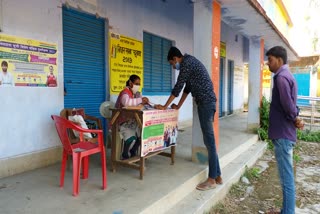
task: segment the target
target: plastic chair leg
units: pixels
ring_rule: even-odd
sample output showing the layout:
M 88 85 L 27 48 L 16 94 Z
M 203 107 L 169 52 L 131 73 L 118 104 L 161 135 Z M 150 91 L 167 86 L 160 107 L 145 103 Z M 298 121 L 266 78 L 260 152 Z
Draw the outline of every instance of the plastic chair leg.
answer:
M 107 187 L 107 179 L 106 164 L 106 159 L 105 148 L 103 148 L 100 154 L 101 154 L 101 159 L 102 175 L 102 189 L 106 189 Z
M 73 156 L 73 196 L 77 196 L 79 194 L 80 172 L 81 161 L 80 160 L 80 155 L 76 153 L 73 153 L 72 158 Z
M 87 157 L 83 157 L 82 160 L 82 179 L 86 179 L 88 178 L 89 170 L 89 156 L 85 156 Z
M 63 187 L 64 185 L 64 179 L 66 167 L 67 160 L 68 156 L 66 152 L 64 151 L 63 150 L 62 157 L 61 167 L 60 178 L 60 187 Z

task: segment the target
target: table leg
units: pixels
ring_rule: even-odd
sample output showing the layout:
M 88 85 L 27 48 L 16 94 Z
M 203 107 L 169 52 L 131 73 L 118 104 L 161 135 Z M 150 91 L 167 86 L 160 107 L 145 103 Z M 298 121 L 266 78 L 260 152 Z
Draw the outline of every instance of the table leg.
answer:
M 112 172 L 116 172 L 116 155 L 117 151 L 116 150 L 117 132 L 116 125 L 114 125 L 114 127 L 112 129 L 112 135 L 111 152 L 111 164 Z
M 143 180 L 145 165 L 145 158 L 144 157 L 140 157 L 140 179 Z
M 176 146 L 171 146 L 171 165 L 174 165 L 175 159 L 175 152 Z

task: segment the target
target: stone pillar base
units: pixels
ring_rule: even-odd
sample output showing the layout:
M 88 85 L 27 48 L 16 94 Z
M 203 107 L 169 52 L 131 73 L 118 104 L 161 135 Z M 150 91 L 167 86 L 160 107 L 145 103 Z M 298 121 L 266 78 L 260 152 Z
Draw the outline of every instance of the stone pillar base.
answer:
M 207 149 L 204 147 L 193 147 L 192 150 L 192 161 L 198 163 L 203 164 L 207 164 L 208 162 L 208 156 Z
M 248 124 L 247 127 L 247 131 L 250 132 L 255 132 L 256 130 L 257 129 L 258 129 L 260 125 L 257 123 L 250 123 L 252 124 Z

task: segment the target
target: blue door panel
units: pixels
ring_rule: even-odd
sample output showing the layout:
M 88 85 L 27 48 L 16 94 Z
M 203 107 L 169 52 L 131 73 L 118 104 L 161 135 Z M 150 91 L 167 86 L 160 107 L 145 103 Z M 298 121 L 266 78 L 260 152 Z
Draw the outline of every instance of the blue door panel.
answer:
M 310 74 L 308 73 L 295 73 L 293 75 L 296 80 L 298 88 L 298 93 L 297 91 L 298 96 L 310 96 Z M 298 99 L 297 102 L 297 103 L 299 106 L 304 105 L 309 105 L 309 101 L 307 100 Z
M 230 60 L 228 60 L 228 115 L 232 114 L 233 112 L 233 97 L 234 77 L 234 61 Z
M 64 67 L 64 78 L 65 86 L 67 90 L 67 94 L 64 99 L 64 104 L 65 108 L 84 108 L 86 114 L 100 118 L 104 121 L 99 112 L 100 104 L 105 101 L 105 87 L 106 89 L 105 74 L 105 23 L 103 19 L 97 19 L 95 16 L 79 12 L 72 9 L 68 9 L 64 7 L 63 10 L 63 45 Z

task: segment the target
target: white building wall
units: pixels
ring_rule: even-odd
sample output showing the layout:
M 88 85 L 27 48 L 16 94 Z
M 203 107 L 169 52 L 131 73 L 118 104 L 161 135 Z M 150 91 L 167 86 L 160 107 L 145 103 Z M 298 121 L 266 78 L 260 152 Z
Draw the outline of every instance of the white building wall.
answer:
M 176 45 L 183 52 L 193 53 L 193 5 L 183 0 L 169 1 L 129 0 L 107 0 L 103 1 L 93 0 L 70 0 L 66 1 L 54 0 L 2 0 L 2 33 L 10 35 L 33 39 L 57 44 L 59 53 L 58 60 L 58 80 L 59 85 L 57 88 L 27 87 L 1 88 L 0 93 L 0 103 L 1 107 L 0 116 L 2 124 L 0 131 L 1 140 L 0 147 L 0 160 L 46 150 L 60 145 L 58 137 L 52 121 L 50 115 L 59 113 L 64 106 L 63 87 L 63 57 L 62 24 L 62 4 L 66 2 L 72 7 L 109 19 L 110 30 L 142 41 L 143 30 L 166 38 L 174 41 Z M 190 95 L 180 112 L 180 121 L 192 119 L 192 99 Z M 164 104 L 169 95 L 167 96 L 160 96 L 150 97 L 152 102 Z
M 0 116 L 2 124 L 0 130 L 1 141 L 0 146 L 0 159 L 43 150 L 60 145 L 53 123 L 50 117 L 51 114 L 58 114 L 63 107 L 63 84 L 59 84 L 58 88 L 32 87 L 18 87 L 10 88 L 8 87 L 0 89 L 0 103 L 1 107 Z M 3 0 L 2 5 L 2 17 L 3 29 L 2 33 L 22 37 L 58 44 L 59 50 L 58 67 L 59 71 L 58 78 L 59 83 L 63 83 L 62 30 L 61 8 L 56 7 L 62 5 L 56 1 L 45 0 L 41 1 L 31 0 L 32 1 L 12 0 Z
M 227 89 L 228 85 L 228 60 L 234 60 L 234 71 L 233 106 L 234 111 L 242 110 L 244 103 L 244 91 L 246 86 L 245 83 L 244 73 L 243 50 L 243 36 L 234 29 L 229 26 L 222 21 L 221 28 L 221 41 L 225 42 L 226 44 L 225 79 L 224 78 L 225 91 L 224 98 L 225 96 L 224 108 L 224 112 L 227 112 L 227 103 L 228 93 Z
M 318 79 L 317 81 L 318 76 L 317 69 L 315 66 L 311 66 L 310 77 L 310 90 L 309 95 L 310 93 L 310 97 L 316 97 L 317 95 L 317 83 Z

